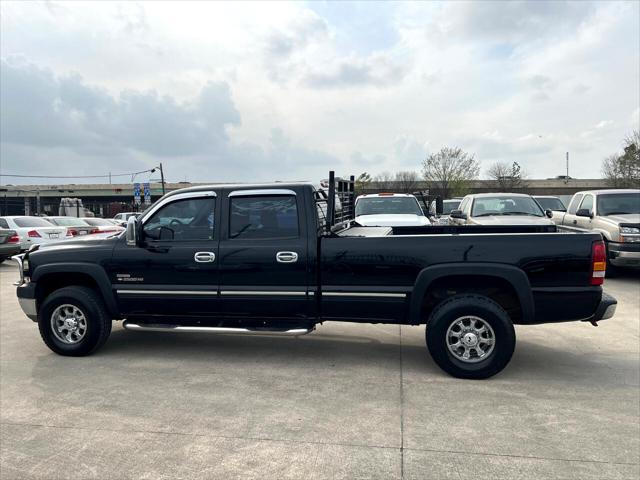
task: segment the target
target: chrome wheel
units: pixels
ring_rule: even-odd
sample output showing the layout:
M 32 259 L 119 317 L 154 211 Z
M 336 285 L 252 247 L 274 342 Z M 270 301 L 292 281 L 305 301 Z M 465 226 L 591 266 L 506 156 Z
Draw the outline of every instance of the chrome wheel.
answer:
M 495 344 L 495 334 L 492 328 L 486 321 L 479 317 L 473 316 L 466 316 L 455 319 L 450 325 L 446 333 L 446 341 L 448 349 L 458 360 L 468 363 L 475 363 L 485 359 L 493 352 Z
M 64 304 L 57 307 L 53 312 L 51 316 L 51 328 L 54 335 L 57 339 L 66 344 L 74 344 L 80 342 L 85 336 L 87 329 L 87 321 L 83 312 L 76 306 L 69 304 Z

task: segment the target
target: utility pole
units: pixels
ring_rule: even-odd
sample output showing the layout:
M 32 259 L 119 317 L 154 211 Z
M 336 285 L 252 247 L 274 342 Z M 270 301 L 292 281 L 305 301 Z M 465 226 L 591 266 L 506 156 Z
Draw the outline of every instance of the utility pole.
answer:
M 569 152 L 566 152 L 566 172 L 565 183 L 566 185 L 569 181 Z
M 160 163 L 159 166 L 161 177 L 162 190 L 162 194 L 165 195 L 165 183 L 163 169 L 162 163 Z

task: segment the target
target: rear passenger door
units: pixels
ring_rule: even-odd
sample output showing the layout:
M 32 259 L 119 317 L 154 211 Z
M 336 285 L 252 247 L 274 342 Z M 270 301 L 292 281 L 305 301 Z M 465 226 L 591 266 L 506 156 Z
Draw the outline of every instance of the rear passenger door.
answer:
M 225 220 L 220 245 L 220 291 L 224 314 L 228 318 L 243 318 L 270 321 L 281 319 L 305 319 L 309 315 L 308 288 L 309 281 L 308 256 L 304 217 L 304 192 L 285 189 L 262 189 L 248 190 L 225 190 L 223 207 Z

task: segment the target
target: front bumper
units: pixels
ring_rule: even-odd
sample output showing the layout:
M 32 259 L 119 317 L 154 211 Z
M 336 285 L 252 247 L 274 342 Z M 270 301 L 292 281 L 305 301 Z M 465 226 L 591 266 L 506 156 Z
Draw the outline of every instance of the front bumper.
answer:
M 37 307 L 35 291 L 36 287 L 36 283 L 24 283 L 19 285 L 16 290 L 19 303 L 21 308 L 27 317 L 36 323 L 37 319 Z
M 582 321 L 588 321 L 595 325 L 595 323 L 599 321 L 608 319 L 614 316 L 616 310 L 617 304 L 617 300 L 612 296 L 604 292 L 603 291 L 602 297 L 598 306 L 593 316 Z
M 608 242 L 609 259 L 611 264 L 615 266 L 631 266 L 640 267 L 640 242 Z

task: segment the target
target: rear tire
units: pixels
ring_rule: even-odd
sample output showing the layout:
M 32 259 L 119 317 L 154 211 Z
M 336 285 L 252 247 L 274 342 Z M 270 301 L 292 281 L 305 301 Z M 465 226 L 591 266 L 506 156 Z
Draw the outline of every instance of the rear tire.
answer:
M 105 343 L 111 332 L 112 321 L 105 307 L 102 299 L 93 289 L 79 286 L 71 286 L 62 288 L 52 293 L 44 300 L 38 314 L 38 323 L 41 336 L 46 345 L 55 353 L 66 356 L 84 356 L 89 355 L 97 350 Z
M 515 347 L 515 331 L 510 317 L 501 306 L 489 298 L 481 295 L 468 294 L 454 296 L 438 305 L 432 312 L 427 323 L 426 338 L 427 347 L 433 359 L 440 368 L 454 377 L 468 379 L 485 379 L 497 374 L 506 367 L 512 357 Z

